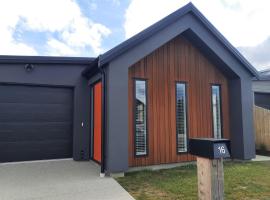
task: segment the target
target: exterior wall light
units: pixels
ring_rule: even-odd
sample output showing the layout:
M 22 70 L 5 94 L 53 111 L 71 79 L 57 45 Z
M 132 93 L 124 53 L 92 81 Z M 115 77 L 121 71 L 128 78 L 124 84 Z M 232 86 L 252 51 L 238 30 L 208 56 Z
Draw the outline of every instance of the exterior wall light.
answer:
M 32 64 L 27 64 L 23 67 L 25 68 L 26 72 L 30 72 L 34 70 L 34 65 Z

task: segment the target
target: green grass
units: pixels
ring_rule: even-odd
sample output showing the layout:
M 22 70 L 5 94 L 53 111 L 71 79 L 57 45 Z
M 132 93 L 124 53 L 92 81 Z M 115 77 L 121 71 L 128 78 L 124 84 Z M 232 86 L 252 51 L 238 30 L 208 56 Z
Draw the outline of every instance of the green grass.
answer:
M 197 199 L 197 188 L 196 165 L 190 165 L 171 169 L 156 171 L 144 171 L 127 173 L 125 177 L 116 179 L 136 200 L 175 200 L 179 199 L 189 200 Z M 225 199 L 242 200 L 265 200 L 270 199 L 270 162 L 247 162 L 243 163 L 237 162 L 226 162 L 224 165 L 225 193 Z

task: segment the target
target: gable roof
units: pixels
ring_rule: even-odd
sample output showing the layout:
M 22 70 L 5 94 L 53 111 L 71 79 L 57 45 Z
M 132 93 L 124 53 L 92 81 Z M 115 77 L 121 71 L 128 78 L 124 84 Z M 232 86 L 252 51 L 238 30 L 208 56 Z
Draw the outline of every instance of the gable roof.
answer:
M 259 79 L 259 75 L 257 71 L 241 54 L 218 30 L 214 27 L 192 3 L 188 3 L 188 4 L 179 9 L 166 17 L 147 28 L 129 39 L 120 44 L 103 54 L 99 56 L 99 66 L 105 65 L 114 59 L 130 49 L 131 49 L 137 45 L 150 37 L 159 31 L 165 28 L 179 19 L 185 15 L 189 13 L 193 14 L 208 30 L 208 31 L 212 33 L 230 53 L 254 76 Z M 85 70 L 84 74 L 88 74 L 87 73 L 92 70 L 89 68 Z

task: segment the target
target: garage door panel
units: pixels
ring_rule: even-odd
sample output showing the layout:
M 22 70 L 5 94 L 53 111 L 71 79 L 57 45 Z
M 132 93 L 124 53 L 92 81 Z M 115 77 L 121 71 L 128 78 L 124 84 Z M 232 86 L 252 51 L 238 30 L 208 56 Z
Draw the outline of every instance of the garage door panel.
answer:
M 3 151 L 9 152 L 13 151 L 18 153 L 17 149 L 19 148 L 22 150 L 27 150 L 31 149 L 35 151 L 39 150 L 40 149 L 47 149 L 51 150 L 56 149 L 70 149 L 65 147 L 67 147 L 66 144 L 71 144 L 70 140 L 60 140 L 62 139 L 57 140 L 53 139 L 55 140 L 49 140 L 31 141 L 12 142 L 0 142 L 1 148 L 0 147 L 1 152 L 5 152 Z M 10 148 L 11 146 L 15 148 Z
M 0 141 L 20 141 L 35 140 L 56 139 L 70 139 L 72 136 L 72 124 L 70 123 L 25 123 L 15 123 L 17 124 L 11 123 L 0 123 Z
M 72 103 L 72 98 L 70 98 L 73 94 L 72 90 L 68 89 L 66 90 L 62 88 L 58 88 L 42 87 L 42 90 L 40 90 L 41 87 L 22 86 L 12 85 L 7 86 L 5 85 L 0 85 L 0 89 L 1 93 L 3 93 L 6 95 L 0 95 L 0 102 L 5 103 L 25 103 L 36 104 L 34 103 L 42 104 L 46 104 L 50 103 L 61 104 Z M 52 98 L 47 99 L 49 98 L 48 97 L 54 97 Z
M 39 87 L 12 85 L 0 85 L 0 162 L 47 159 L 63 158 L 72 157 L 73 119 L 73 90 L 69 88 L 61 88 Z
M 29 160 L 49 159 L 64 158 L 69 158 L 72 153 L 70 146 L 72 146 L 71 142 L 68 140 L 56 140 L 52 141 L 39 141 L 15 143 L 1 143 L 0 141 L 0 162 L 22 161 Z M 18 149 L 20 149 L 19 153 Z
M 46 121 L 51 122 L 58 121 L 62 122 L 66 121 L 70 121 L 72 117 L 70 114 L 72 111 L 72 107 L 66 105 L 58 104 L 45 104 L 41 105 L 21 104 L 5 104 L 0 103 L 0 108 L 1 112 L 0 117 L 0 122 L 11 122 L 9 121 L 19 122 L 36 121 L 34 122 L 41 121 Z

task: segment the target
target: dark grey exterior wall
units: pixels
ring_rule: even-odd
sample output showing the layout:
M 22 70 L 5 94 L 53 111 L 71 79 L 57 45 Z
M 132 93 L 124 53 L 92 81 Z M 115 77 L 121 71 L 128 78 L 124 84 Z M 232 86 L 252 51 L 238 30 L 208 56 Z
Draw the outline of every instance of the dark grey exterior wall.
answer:
M 106 67 L 108 76 L 107 83 L 107 124 L 106 163 L 106 170 L 109 172 L 117 172 L 126 171 L 128 168 L 128 69 L 125 64 L 117 60 L 110 63 L 110 67 Z
M 73 158 L 76 160 L 89 160 L 89 126 L 90 120 L 89 116 L 90 106 L 90 96 L 88 84 L 87 80 L 81 76 L 82 70 L 88 65 L 82 64 L 52 64 L 54 63 L 46 64 L 34 64 L 34 70 L 30 72 L 26 72 L 24 68 L 25 64 L 0 64 L 0 84 L 16 84 L 33 85 L 59 87 L 69 87 L 73 88 L 74 94 L 74 108 L 73 121 L 74 119 L 73 128 Z M 82 122 L 84 125 L 82 128 Z
M 236 132 L 232 132 L 231 135 L 234 135 L 234 138 L 239 140 L 239 143 L 233 145 L 233 156 L 234 158 L 245 159 L 251 159 L 255 157 L 255 139 L 253 123 L 253 108 L 254 102 L 252 88 L 252 82 L 249 77 L 244 77 L 246 78 L 241 78 L 241 87 L 242 115 L 242 119 L 239 119 L 239 120 L 243 127 L 243 132 L 240 133 Z M 241 152 L 243 152 L 243 156 L 238 156 L 237 153 L 239 150 L 237 145 L 242 143 L 243 144 L 243 148 L 241 148 Z M 231 116 L 235 113 L 234 112 L 230 114 L 232 115 Z
M 252 107 L 252 96 L 251 83 L 252 75 L 216 38 L 210 33 L 208 29 L 204 26 L 191 14 L 187 14 L 169 26 L 147 39 L 143 42 L 114 59 L 109 63 L 108 78 L 108 88 L 107 95 L 108 101 L 107 108 L 108 119 L 107 138 L 108 142 L 107 147 L 107 171 L 111 172 L 124 171 L 128 169 L 128 68 L 130 66 L 170 40 L 189 29 L 199 37 L 201 41 L 205 43 L 211 51 L 215 53 L 215 57 L 211 56 L 212 60 L 218 58 L 224 62 L 224 67 L 228 68 L 227 72 L 234 72 L 230 77 L 230 99 L 231 111 L 230 115 L 231 121 L 231 128 L 232 152 L 233 158 L 242 159 L 249 159 L 255 157 L 255 151 L 253 130 Z
M 73 156 L 74 160 L 89 160 L 90 156 L 91 147 L 90 144 L 90 129 L 91 125 L 90 120 L 90 89 L 88 85 L 88 81 L 80 76 L 75 86 L 74 97 L 74 125 L 73 152 Z
M 230 119 L 231 143 L 232 157 L 238 159 L 251 159 L 255 157 L 255 148 L 253 122 L 253 100 L 252 83 L 250 79 L 242 79 L 238 79 L 230 80 L 229 85 L 230 110 Z
M 254 94 L 254 101 L 256 106 L 262 107 L 268 109 L 270 109 L 270 93 L 266 93 L 256 92 Z

